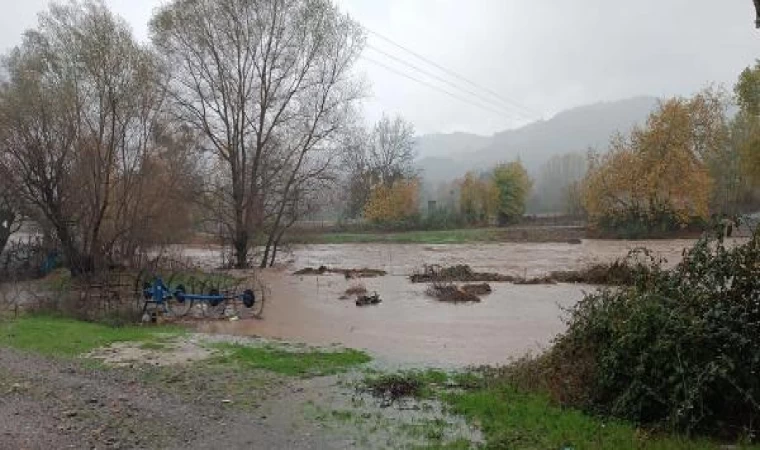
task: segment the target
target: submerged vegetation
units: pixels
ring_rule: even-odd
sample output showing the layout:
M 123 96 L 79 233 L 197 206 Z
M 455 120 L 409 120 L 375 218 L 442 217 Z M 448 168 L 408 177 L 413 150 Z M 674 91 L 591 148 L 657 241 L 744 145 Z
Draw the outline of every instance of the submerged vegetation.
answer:
M 553 271 L 546 275 L 537 277 L 525 277 L 486 272 L 477 272 L 467 265 L 458 265 L 446 267 L 434 266 L 424 266 L 423 270 L 410 276 L 411 283 L 437 283 L 441 286 L 433 286 L 433 291 L 447 291 L 446 285 L 456 282 L 478 283 L 495 282 L 506 282 L 523 285 L 538 284 L 571 283 L 579 283 L 596 285 L 625 286 L 635 284 L 639 278 L 646 278 L 652 269 L 662 262 L 655 260 L 646 249 L 635 249 L 629 253 L 627 258 L 614 261 L 610 263 L 597 263 L 580 270 L 564 271 Z M 490 292 L 490 286 L 486 288 L 480 284 L 462 286 L 462 290 L 468 293 L 483 295 Z

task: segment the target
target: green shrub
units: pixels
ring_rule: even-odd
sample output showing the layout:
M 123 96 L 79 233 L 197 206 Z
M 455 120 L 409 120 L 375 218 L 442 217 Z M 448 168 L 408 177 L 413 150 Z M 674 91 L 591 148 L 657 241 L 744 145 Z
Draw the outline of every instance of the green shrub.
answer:
M 682 224 L 673 212 L 666 210 L 661 210 L 648 213 L 636 210 L 631 210 L 619 216 L 607 216 L 599 218 L 595 225 L 605 237 L 624 239 L 635 239 L 668 237 L 684 230 L 704 230 L 706 226 L 705 222 L 697 217 L 692 218 L 687 225 Z
M 604 289 L 589 295 L 571 310 L 567 331 L 557 339 L 551 351 L 535 362 L 543 369 L 544 383 L 557 401 L 644 424 L 661 425 L 680 432 L 710 434 L 714 436 L 754 438 L 755 425 L 760 417 L 760 265 L 760 234 L 756 234 L 748 243 L 730 248 L 717 239 L 704 238 L 684 254 L 683 262 L 674 269 L 666 271 L 657 264 L 644 277 L 638 277 L 632 287 Z

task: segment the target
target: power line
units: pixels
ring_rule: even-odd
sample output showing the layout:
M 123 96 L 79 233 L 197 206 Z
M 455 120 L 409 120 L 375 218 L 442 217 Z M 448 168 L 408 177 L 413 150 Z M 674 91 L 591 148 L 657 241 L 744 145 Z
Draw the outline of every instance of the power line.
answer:
M 389 71 L 430 88 L 438 91 L 458 100 L 480 108 L 500 115 L 507 118 L 508 116 L 502 111 L 497 110 L 490 107 L 458 95 L 414 77 L 394 68 L 376 60 L 367 57 L 363 55 L 359 57 L 369 62 L 384 68 Z M 508 117 L 512 119 L 515 117 Z
M 390 39 L 364 26 L 365 30 L 381 39 L 402 50 L 456 78 L 492 95 L 500 100 L 520 109 L 534 117 L 538 118 L 543 116 L 541 113 L 508 98 L 504 97 L 496 92 L 473 81 L 449 69 Z
M 402 64 L 418 72 L 435 79 L 469 95 L 473 96 L 484 102 L 511 114 L 515 113 L 522 117 L 529 120 L 535 118 L 531 115 L 528 115 L 519 110 L 505 108 L 501 103 L 495 102 L 489 98 L 475 91 L 465 88 L 460 85 L 429 71 L 387 52 L 371 45 L 367 45 L 368 48 Z

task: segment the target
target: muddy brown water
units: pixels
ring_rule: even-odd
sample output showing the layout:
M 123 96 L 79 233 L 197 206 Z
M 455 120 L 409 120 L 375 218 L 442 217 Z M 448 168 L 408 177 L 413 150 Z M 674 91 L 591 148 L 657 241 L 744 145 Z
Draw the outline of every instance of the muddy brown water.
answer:
M 624 256 L 633 248 L 646 247 L 673 265 L 680 260 L 683 249 L 695 242 L 691 240 L 635 241 L 588 240 L 579 245 L 548 243 L 492 243 L 457 245 L 350 244 L 299 246 L 287 255 L 285 267 L 265 271 L 263 278 L 271 289 L 262 320 L 211 323 L 203 325 L 203 331 L 271 337 L 321 344 L 338 343 L 349 347 L 367 349 L 382 361 L 399 366 L 424 365 L 446 367 L 505 363 L 530 351 L 537 351 L 550 344 L 552 337 L 563 331 L 563 309 L 572 306 L 595 287 L 569 284 L 529 286 L 518 286 L 507 283 L 493 283 L 494 292 L 476 304 L 454 304 L 442 303 L 425 295 L 426 286 L 410 284 L 407 277 L 424 264 L 468 264 L 477 270 L 517 275 L 539 276 L 553 270 L 577 269 L 594 262 L 610 261 Z M 379 305 L 359 308 L 350 300 L 338 299 L 348 287 L 358 282 L 339 275 L 293 276 L 292 271 L 321 265 L 345 268 L 366 267 L 387 270 L 388 276 L 361 281 L 369 291 L 379 293 L 384 301 Z M 206 249 L 185 249 L 184 256 L 213 265 L 218 251 Z

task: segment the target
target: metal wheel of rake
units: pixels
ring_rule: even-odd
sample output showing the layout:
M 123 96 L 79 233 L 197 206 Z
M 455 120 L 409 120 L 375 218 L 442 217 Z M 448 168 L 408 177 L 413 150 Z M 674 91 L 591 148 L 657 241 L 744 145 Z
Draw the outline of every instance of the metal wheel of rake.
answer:
M 263 314 L 264 308 L 269 292 L 267 287 L 258 277 L 253 280 L 253 285 L 251 289 L 247 289 L 244 293 L 243 302 L 248 314 L 252 317 L 258 319 L 263 319 Z
M 181 273 L 172 273 L 165 282 L 165 284 L 168 289 L 173 295 L 167 298 L 164 304 L 166 311 L 170 316 L 177 317 L 183 317 L 187 315 L 193 307 L 193 298 L 187 298 L 185 294 L 193 292 L 188 290 L 184 283 L 188 277 Z

